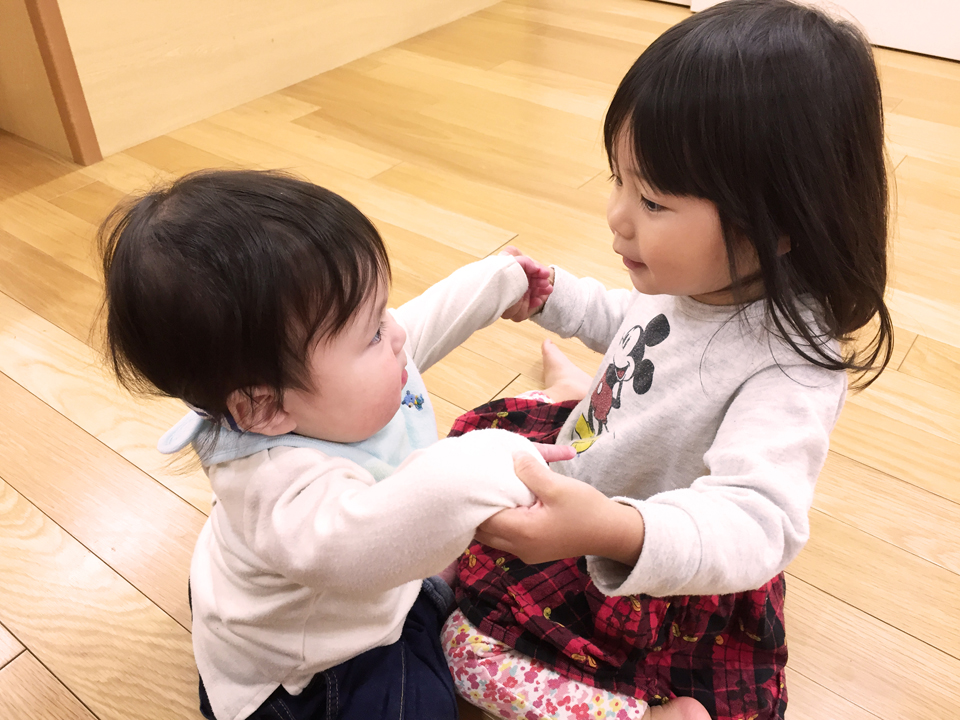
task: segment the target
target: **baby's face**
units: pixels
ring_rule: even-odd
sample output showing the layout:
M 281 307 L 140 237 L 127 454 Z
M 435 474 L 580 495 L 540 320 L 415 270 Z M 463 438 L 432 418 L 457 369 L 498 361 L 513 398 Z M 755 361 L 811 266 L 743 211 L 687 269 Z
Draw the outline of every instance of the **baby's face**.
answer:
M 341 333 L 334 338 L 323 339 L 312 349 L 308 364 L 313 390 L 286 390 L 283 397 L 283 409 L 296 421 L 295 433 L 324 440 L 346 443 L 367 439 L 384 427 L 398 411 L 407 376 L 404 346 L 406 334 L 386 310 L 387 288 L 382 284 L 376 293 L 368 298 Z

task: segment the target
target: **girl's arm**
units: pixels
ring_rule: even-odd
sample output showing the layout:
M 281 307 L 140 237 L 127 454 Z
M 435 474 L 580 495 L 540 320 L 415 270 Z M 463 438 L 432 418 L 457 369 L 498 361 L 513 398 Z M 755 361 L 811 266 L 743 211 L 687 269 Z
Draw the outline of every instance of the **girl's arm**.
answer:
M 393 311 L 395 317 L 407 333 L 407 352 L 419 370 L 423 372 L 469 338 L 472 333 L 491 324 L 527 293 L 530 285 L 526 271 L 516 259 L 507 254 L 489 257 L 461 268 L 420 295 Z
M 303 586 L 361 593 L 379 592 L 441 571 L 466 549 L 480 523 L 502 509 L 533 502 L 533 496 L 513 472 L 513 453 L 537 455 L 531 443 L 522 437 L 500 430 L 482 430 L 440 442 L 414 455 L 392 475 L 378 483 L 358 465 L 341 458 L 330 458 L 312 449 L 277 448 L 237 462 L 263 464 L 240 469 L 251 478 L 245 484 L 241 508 L 233 507 L 234 524 L 242 525 L 243 543 L 274 571 Z M 217 481 L 229 485 L 227 477 Z
M 623 289 L 608 290 L 598 281 L 592 278 L 578 278 L 559 268 L 554 268 L 555 273 L 552 292 L 543 306 L 543 310 L 531 318 L 539 325 L 566 338 L 575 336 L 591 349 L 603 353 L 608 349 L 633 299 L 634 291 Z
M 648 594 L 658 596 L 685 594 L 720 594 L 755 589 L 784 569 L 802 548 L 809 536 L 809 514 L 815 482 L 828 454 L 828 438 L 842 406 L 846 384 L 844 375 L 807 366 L 768 368 L 747 381 L 733 399 L 704 462 L 711 474 L 693 480 L 690 487 L 660 493 L 647 499 L 607 498 L 590 486 L 552 473 L 518 465 L 520 479 L 547 492 L 534 507 L 504 511 L 482 525 L 480 539 L 534 562 L 587 554 L 590 574 L 598 588 L 608 595 Z

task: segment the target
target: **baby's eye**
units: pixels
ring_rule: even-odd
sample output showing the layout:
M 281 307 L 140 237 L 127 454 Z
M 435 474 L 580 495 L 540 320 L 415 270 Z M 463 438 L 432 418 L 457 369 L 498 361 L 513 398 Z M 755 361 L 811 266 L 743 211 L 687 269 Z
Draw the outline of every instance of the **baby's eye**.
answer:
M 664 209 L 664 206 L 654 202 L 645 197 L 641 196 L 641 202 L 644 208 L 651 212 L 658 212 Z
M 376 344 L 380 342 L 382 338 L 382 334 L 385 328 L 385 323 L 381 323 L 376 332 L 370 344 Z

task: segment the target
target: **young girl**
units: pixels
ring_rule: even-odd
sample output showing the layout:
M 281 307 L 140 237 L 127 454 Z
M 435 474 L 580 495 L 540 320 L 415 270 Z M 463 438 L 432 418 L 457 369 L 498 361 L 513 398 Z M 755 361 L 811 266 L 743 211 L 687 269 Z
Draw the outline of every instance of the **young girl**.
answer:
M 439 632 L 453 598 L 449 586 L 430 576 L 452 563 L 470 542 L 476 526 L 498 510 L 534 500 L 513 472 L 513 452 L 534 453 L 529 441 L 498 429 L 438 442 L 431 403 L 419 373 L 513 305 L 537 305 L 546 292 L 547 269 L 524 259 L 496 256 L 467 267 L 395 311 L 386 311 L 389 259 L 376 229 L 357 209 L 330 191 L 282 175 L 252 172 L 209 172 L 188 176 L 116 212 L 103 231 L 107 334 L 114 368 L 125 385 L 182 399 L 196 409 L 160 441 L 161 450 L 174 453 L 193 441 L 215 493 L 210 517 L 198 538 L 191 568 L 194 649 L 200 676 L 201 710 L 206 718 L 455 720 L 457 712 L 452 683 L 439 642 Z
M 604 135 L 614 182 L 607 213 L 613 241 L 636 291 L 606 290 L 597 282 L 556 270 L 554 289 L 535 322 L 605 353 L 600 369 L 562 425 L 557 442 L 573 444 L 579 455 L 548 469 L 518 464 L 518 473 L 540 499 L 535 506 L 504 511 L 485 523 L 459 566 L 458 610 L 445 625 L 445 647 L 460 693 L 503 718 L 638 718 L 642 716 L 767 720 L 785 717 L 784 569 L 806 543 L 815 481 L 827 456 L 828 438 L 844 402 L 848 372 L 882 371 L 891 352 L 892 326 L 883 298 L 886 278 L 887 200 L 880 87 L 869 44 L 856 28 L 788 0 L 735 0 L 690 17 L 656 39 L 623 78 L 605 118 Z M 477 411 L 458 425 L 482 427 L 513 412 L 528 436 L 538 408 L 513 400 Z M 873 343 L 863 351 L 842 344 L 877 317 Z M 547 378 L 568 372 L 557 350 L 545 348 Z

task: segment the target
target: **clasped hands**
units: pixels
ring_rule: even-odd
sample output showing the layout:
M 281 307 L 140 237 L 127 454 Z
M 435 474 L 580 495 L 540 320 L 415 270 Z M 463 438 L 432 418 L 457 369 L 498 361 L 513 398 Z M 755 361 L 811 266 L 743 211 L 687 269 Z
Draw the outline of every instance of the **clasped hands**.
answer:
M 507 246 L 498 254 L 513 256 L 523 269 L 527 276 L 528 288 L 522 297 L 502 314 L 501 318 L 520 322 L 524 321 L 540 311 L 553 290 L 554 274 L 553 269 L 540 263 L 525 255 L 518 248 L 511 246 Z
M 515 473 L 538 499 L 533 505 L 502 510 L 480 525 L 474 537 L 482 543 L 513 554 L 530 565 L 580 555 L 598 555 L 632 566 L 637 563 L 644 541 L 644 525 L 642 515 L 633 507 L 612 500 L 588 484 L 556 473 L 528 454 L 518 452 L 514 457 Z M 566 446 L 537 445 L 537 449 L 548 463 L 575 457 L 574 449 Z

